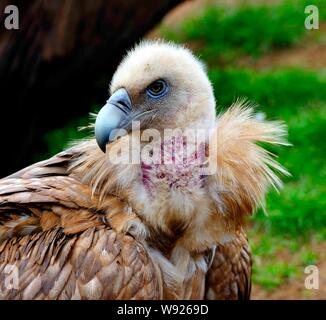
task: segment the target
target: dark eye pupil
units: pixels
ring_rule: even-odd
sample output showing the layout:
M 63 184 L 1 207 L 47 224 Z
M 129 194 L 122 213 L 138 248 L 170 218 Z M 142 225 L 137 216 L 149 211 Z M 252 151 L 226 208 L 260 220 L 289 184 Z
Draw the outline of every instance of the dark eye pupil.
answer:
M 151 86 L 151 90 L 155 93 L 159 93 L 163 88 L 163 84 L 161 82 L 157 81 L 158 82 L 154 82 Z

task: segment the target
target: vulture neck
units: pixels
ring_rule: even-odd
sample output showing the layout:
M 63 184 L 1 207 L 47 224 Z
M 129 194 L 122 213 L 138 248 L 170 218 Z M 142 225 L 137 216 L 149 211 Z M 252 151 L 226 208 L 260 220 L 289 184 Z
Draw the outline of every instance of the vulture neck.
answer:
M 106 197 L 115 195 L 128 204 L 133 212 L 137 214 L 149 229 L 151 235 L 162 242 L 160 246 L 168 251 L 177 243 L 181 243 L 190 250 L 206 250 L 214 243 L 213 239 L 207 240 L 204 235 L 208 219 L 214 207 L 207 188 L 206 177 L 202 172 L 205 157 L 206 147 L 205 143 L 199 144 L 193 144 L 182 136 L 172 140 L 167 139 L 157 143 L 155 150 L 161 150 L 161 162 L 150 161 L 142 158 L 139 164 L 122 163 L 112 164 L 107 157 L 98 147 L 95 141 L 89 141 L 77 148 L 85 150 L 81 156 L 71 165 L 71 170 L 79 176 L 83 182 L 90 185 L 101 201 L 105 202 Z M 115 147 L 117 143 L 124 144 L 126 138 L 122 137 L 115 143 L 110 144 L 110 148 Z M 142 155 L 145 147 L 140 147 Z M 221 230 L 214 230 L 215 235 Z

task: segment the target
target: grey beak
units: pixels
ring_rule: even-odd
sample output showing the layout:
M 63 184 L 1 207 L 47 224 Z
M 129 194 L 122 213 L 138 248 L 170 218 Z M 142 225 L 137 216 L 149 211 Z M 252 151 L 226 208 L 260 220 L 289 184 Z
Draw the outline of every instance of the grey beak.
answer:
M 97 116 L 95 124 L 95 135 L 97 143 L 101 150 L 105 153 L 106 149 L 106 144 L 113 139 L 112 134 L 115 129 L 119 129 L 119 126 L 124 119 L 129 115 L 132 109 L 132 104 L 129 96 L 127 91 L 123 87 L 114 93 L 109 99 L 104 107 L 100 111 Z

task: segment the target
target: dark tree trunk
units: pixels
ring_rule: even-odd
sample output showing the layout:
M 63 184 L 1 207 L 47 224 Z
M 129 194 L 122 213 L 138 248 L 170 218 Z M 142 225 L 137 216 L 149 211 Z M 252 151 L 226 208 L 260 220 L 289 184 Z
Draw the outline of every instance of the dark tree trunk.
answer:
M 108 91 L 98 84 L 100 80 L 108 86 L 112 74 L 126 49 L 132 46 L 146 32 L 159 22 L 168 11 L 183 0 L 141 0 L 32 0 L 26 1 L 0 0 L 0 59 L 1 155 L 0 178 L 30 163 L 34 153 L 42 151 L 43 135 L 47 130 L 57 127 L 64 126 L 67 121 L 88 112 L 92 104 L 105 102 Z M 6 30 L 4 26 L 4 7 L 9 4 L 16 5 L 20 13 L 19 30 Z

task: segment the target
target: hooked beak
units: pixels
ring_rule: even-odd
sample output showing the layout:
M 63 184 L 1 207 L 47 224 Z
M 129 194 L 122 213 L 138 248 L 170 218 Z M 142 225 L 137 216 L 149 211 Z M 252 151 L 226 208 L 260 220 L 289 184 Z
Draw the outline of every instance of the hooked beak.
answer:
M 95 135 L 97 143 L 101 150 L 105 153 L 106 151 L 106 144 L 114 139 L 114 133 L 115 129 L 121 128 L 121 124 L 127 117 L 131 112 L 132 108 L 132 104 L 129 96 L 127 91 L 123 87 L 114 93 L 109 99 L 104 107 L 100 111 L 97 116 L 95 124 Z

